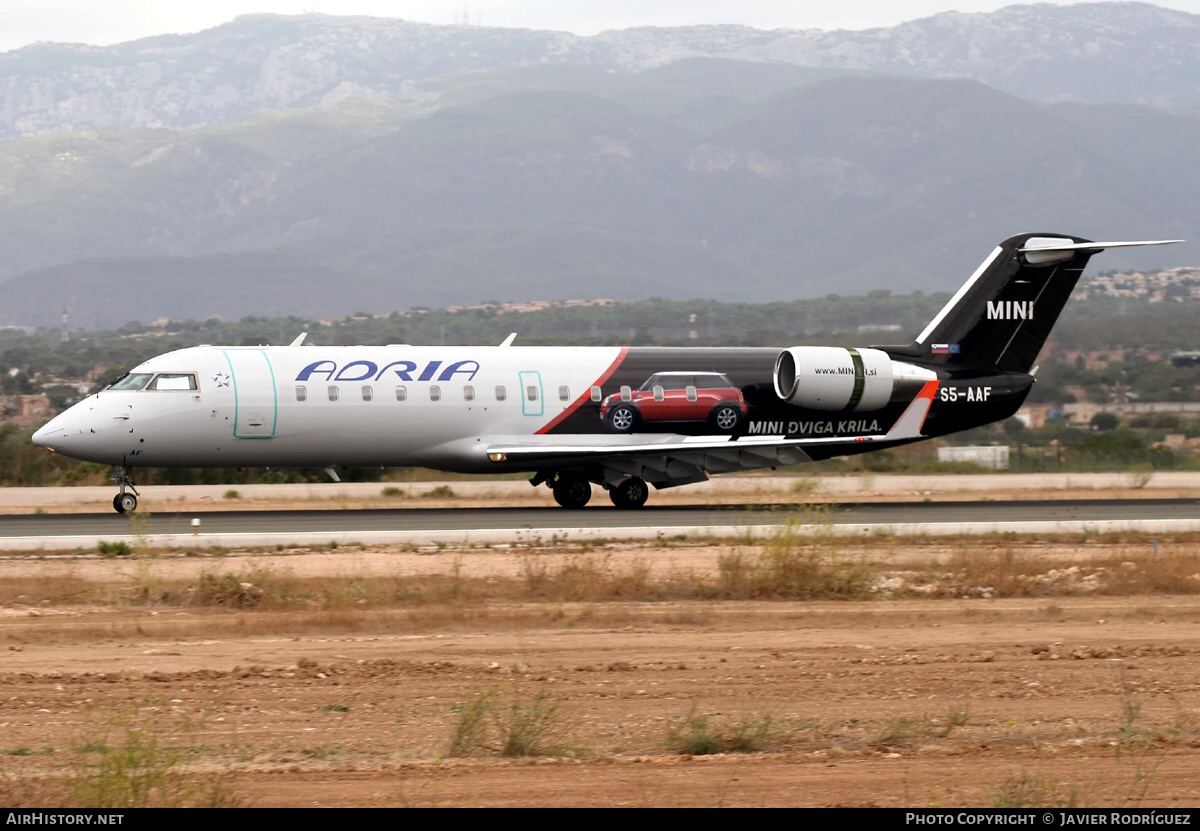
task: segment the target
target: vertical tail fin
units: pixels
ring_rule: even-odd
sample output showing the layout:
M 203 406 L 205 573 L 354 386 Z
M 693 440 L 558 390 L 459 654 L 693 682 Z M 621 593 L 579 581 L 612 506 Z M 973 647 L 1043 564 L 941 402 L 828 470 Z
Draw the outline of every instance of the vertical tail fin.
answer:
M 1096 243 L 1070 236 L 1043 233 L 1015 235 L 1000 244 L 917 338 L 912 347 L 947 363 L 1028 373 L 1091 255 L 1107 248 L 1164 244 L 1180 240 Z

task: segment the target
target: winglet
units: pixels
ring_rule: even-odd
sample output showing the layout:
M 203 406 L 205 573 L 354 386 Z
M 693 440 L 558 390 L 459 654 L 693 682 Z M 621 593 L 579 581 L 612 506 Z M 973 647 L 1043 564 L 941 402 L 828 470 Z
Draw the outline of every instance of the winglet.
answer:
M 939 383 L 936 379 L 927 382 L 901 415 L 883 439 L 888 441 L 923 438 L 921 431 L 933 401 Z

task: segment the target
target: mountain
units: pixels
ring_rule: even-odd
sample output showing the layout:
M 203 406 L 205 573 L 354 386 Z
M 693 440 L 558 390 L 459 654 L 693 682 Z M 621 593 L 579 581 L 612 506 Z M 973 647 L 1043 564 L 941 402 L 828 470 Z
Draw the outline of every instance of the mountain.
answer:
M 482 301 L 584 297 L 754 300 L 956 288 L 1001 237 L 1031 229 L 1075 233 L 1098 238 L 1194 238 L 1200 226 L 1200 171 L 1193 159 L 1200 118 L 1131 105 L 1035 104 L 972 81 L 914 79 L 832 69 L 693 58 L 628 75 L 558 64 L 440 76 L 393 98 L 354 97 L 306 110 L 267 110 L 190 132 L 147 128 L 62 132 L 0 144 L 1 323 L 54 325 L 65 303 L 75 324 L 93 328 L 140 320 L 295 314 L 317 317 Z M 1185 246 L 1105 254 L 1105 268 L 1194 263 Z
M 741 61 L 979 81 L 1028 100 L 1044 102 L 1137 103 L 1175 111 L 1200 111 L 1200 16 L 1139 3 L 1093 3 L 1061 7 L 1047 4 L 1008 7 L 989 14 L 945 13 L 891 27 L 864 31 L 758 30 L 735 25 L 627 29 L 584 38 L 561 32 L 422 24 L 395 19 L 365 17 L 246 15 L 202 33 L 153 37 L 107 47 L 42 42 L 0 55 L 0 139 L 26 138 L 56 131 L 121 127 L 187 129 L 213 125 L 263 109 L 306 108 L 364 95 L 420 99 L 419 81 L 454 73 L 554 65 L 579 67 L 628 75 L 693 57 L 717 57 Z

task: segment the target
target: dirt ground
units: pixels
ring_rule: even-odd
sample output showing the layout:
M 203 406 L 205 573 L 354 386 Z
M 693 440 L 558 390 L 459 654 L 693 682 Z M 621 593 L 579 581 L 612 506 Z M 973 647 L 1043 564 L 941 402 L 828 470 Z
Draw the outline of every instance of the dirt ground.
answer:
M 405 574 L 500 583 L 528 574 L 529 562 L 512 550 L 394 549 L 280 553 L 259 557 L 161 557 L 150 560 L 0 557 L 0 583 L 10 592 L 0 609 L 0 804 L 50 807 L 80 803 L 87 787 L 108 787 L 158 764 L 184 774 L 196 791 L 163 791 L 156 804 L 237 804 L 257 806 L 924 806 L 1058 805 L 1173 807 L 1200 805 L 1200 601 L 1194 596 L 1087 596 L 826 601 L 583 601 L 450 598 L 386 608 L 253 609 L 76 601 L 93 586 L 144 592 L 207 572 L 286 574 L 298 579 L 349 577 L 384 582 Z M 591 552 L 615 568 L 648 563 L 653 575 L 712 571 L 727 547 L 664 549 L 626 545 Z

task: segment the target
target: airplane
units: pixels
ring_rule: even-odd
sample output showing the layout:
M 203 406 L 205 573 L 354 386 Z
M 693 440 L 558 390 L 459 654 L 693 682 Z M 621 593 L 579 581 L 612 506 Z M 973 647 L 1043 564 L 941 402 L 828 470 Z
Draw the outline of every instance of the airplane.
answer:
M 136 467 L 323 467 L 336 482 L 339 466 L 415 466 L 470 473 L 531 472 L 534 487 L 545 483 L 563 508 L 583 508 L 599 484 L 619 509 L 641 508 L 652 484 L 657 490 L 704 481 L 712 474 L 782 466 L 893 447 L 1002 420 L 1015 414 L 1033 385 L 1037 355 L 1090 257 L 1103 249 L 1173 243 L 1181 240 L 1098 242 L 1061 234 L 1025 233 L 1002 241 L 910 345 L 851 348 L 815 346 L 756 348 L 528 347 L 513 345 L 514 333 L 498 346 L 304 346 L 304 334 L 287 346 L 196 346 L 156 356 L 57 416 L 34 434 L 33 443 L 70 457 L 114 465 L 114 510 L 124 514 L 137 509 Z

